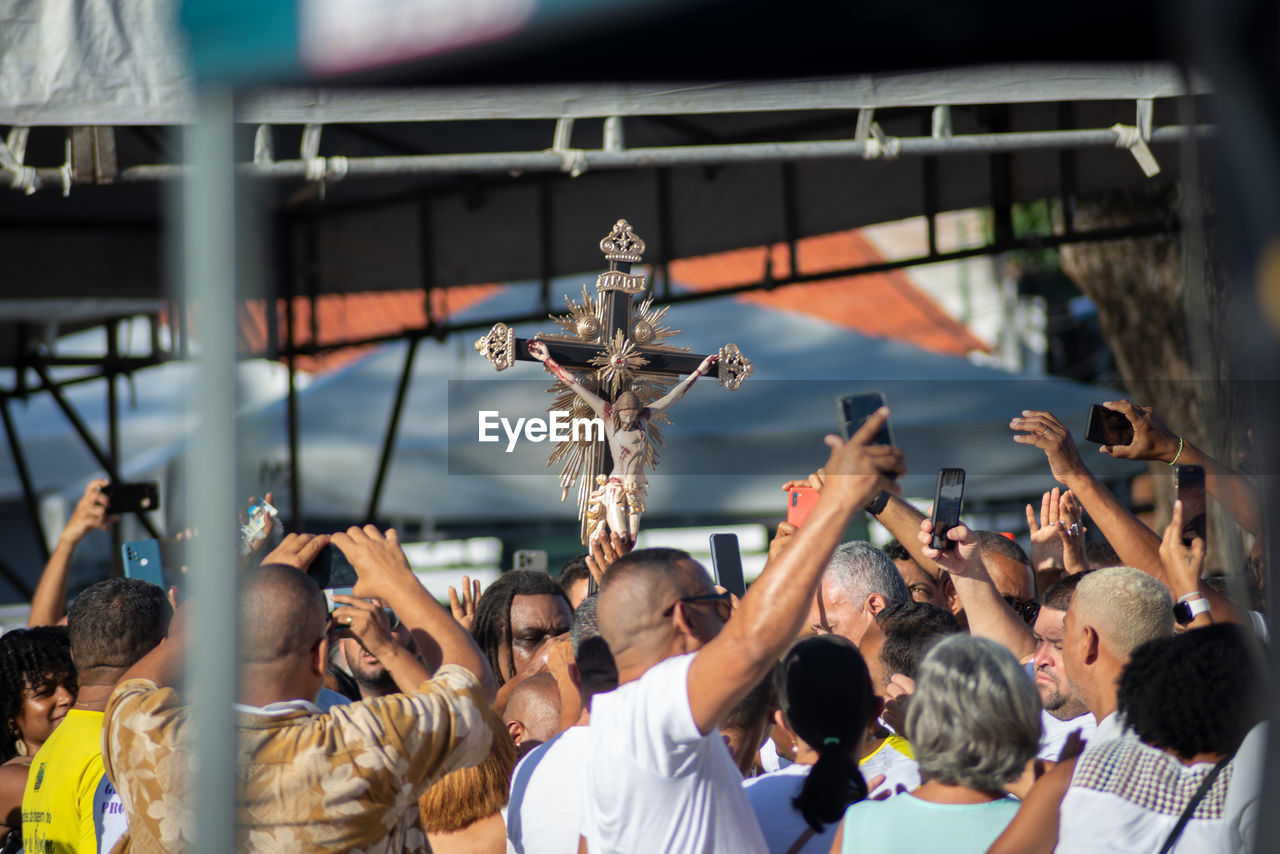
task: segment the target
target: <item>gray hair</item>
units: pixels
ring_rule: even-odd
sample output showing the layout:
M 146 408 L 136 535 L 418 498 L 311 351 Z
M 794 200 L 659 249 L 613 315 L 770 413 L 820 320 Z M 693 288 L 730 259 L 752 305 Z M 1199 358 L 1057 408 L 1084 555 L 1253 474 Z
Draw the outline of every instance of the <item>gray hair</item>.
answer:
M 1015 658 L 1004 646 L 992 640 L 963 634 L 945 637 L 932 648 L 921 663 L 915 692 L 908 707 L 904 731 L 914 750 L 922 778 L 983 791 L 996 792 L 1021 775 L 1028 761 L 1037 754 L 1041 733 L 1041 708 L 1037 690 Z
M 1076 612 L 1076 620 L 1092 626 L 1112 654 L 1122 661 L 1127 661 L 1133 651 L 1147 641 L 1172 635 L 1174 627 L 1171 596 L 1165 586 L 1150 575 L 1138 569 L 1120 566 L 1103 568 L 1092 572 L 1080 582 L 1069 607 Z
M 830 579 L 849 594 L 851 600 L 859 606 L 874 592 L 885 598 L 886 606 L 911 601 L 910 595 L 900 573 L 887 554 L 866 541 L 851 541 L 840 545 L 835 550 L 824 572 L 824 578 Z

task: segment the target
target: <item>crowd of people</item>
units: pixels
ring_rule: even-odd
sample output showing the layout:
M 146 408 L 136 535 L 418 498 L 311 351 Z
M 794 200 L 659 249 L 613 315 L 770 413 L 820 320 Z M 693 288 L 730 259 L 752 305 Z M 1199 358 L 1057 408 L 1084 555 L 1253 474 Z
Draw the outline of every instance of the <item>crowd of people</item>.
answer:
M 704 566 L 677 548 L 634 549 L 626 536 L 599 537 L 558 575 L 511 570 L 483 590 L 468 579 L 444 607 L 415 577 L 394 532 L 366 525 L 327 535 L 288 533 L 241 569 L 236 834 L 238 850 L 253 852 L 592 852 L 834 852 L 1232 852 L 1253 850 L 1267 726 L 1266 623 L 1257 589 L 1238 597 L 1206 568 L 1206 542 L 1184 542 L 1181 504 L 1164 532 L 1152 531 L 1087 469 L 1067 429 L 1048 412 L 1025 412 L 1010 422 L 1012 440 L 1042 449 L 1055 485 L 1028 511 L 1029 554 L 1010 537 L 960 524 L 935 535 L 930 518 L 898 494 L 905 455 L 872 439 L 889 414 L 882 408 L 847 441 L 827 436 L 827 461 L 805 480 L 820 496 L 803 525 L 779 524 L 764 570 L 740 598 L 716 586 Z M 181 676 L 188 634 L 189 602 L 140 579 L 108 578 L 65 600 L 73 550 L 89 531 L 112 524 L 103 481 L 90 482 L 39 582 L 28 627 L 0 635 L 0 709 L 9 733 L 0 743 L 0 822 L 5 852 L 182 852 L 193 841 L 192 714 Z M 1106 404 L 1132 423 L 1133 443 L 1103 448 L 1115 457 L 1203 465 L 1207 490 L 1253 539 L 1262 537 L 1258 499 L 1247 480 L 1167 428 L 1153 411 L 1123 401 Z M 322 591 L 306 570 L 329 545 L 343 552 L 359 576 L 351 595 Z M 883 548 L 841 540 L 855 515 L 866 512 L 895 537 Z

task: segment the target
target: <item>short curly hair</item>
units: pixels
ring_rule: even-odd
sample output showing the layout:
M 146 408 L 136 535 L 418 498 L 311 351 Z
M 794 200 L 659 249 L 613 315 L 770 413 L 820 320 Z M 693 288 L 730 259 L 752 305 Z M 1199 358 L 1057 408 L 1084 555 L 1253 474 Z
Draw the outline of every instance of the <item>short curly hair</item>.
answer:
M 42 691 L 65 685 L 74 695 L 78 689 L 75 668 L 71 658 L 68 634 L 65 627 L 44 626 L 26 629 L 15 629 L 0 636 L 0 718 L 7 728 L 0 740 L 0 762 L 10 760 L 16 753 L 12 728 L 21 709 L 27 690 Z
M 963 634 L 946 636 L 931 649 L 920 665 L 916 690 L 908 707 L 904 733 L 914 749 L 923 781 L 933 780 L 987 792 L 997 792 L 1022 773 L 1027 762 L 1037 754 L 1041 733 L 1041 707 L 1036 688 L 1010 652 L 995 641 Z
M 1202 753 L 1233 754 L 1249 730 L 1264 717 L 1267 686 L 1265 674 L 1243 629 L 1235 624 L 1218 624 L 1147 642 L 1135 650 L 1120 678 L 1117 705 L 1126 722 L 1143 741 L 1173 752 L 1185 760 Z

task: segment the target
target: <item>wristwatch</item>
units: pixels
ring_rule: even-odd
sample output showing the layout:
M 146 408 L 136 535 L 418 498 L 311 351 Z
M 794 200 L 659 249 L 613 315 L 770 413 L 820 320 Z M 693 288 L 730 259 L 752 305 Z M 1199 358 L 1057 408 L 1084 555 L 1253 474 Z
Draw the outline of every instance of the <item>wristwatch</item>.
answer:
M 1182 626 L 1188 625 L 1200 615 L 1211 611 L 1209 602 L 1197 592 L 1181 598 L 1173 607 L 1173 615 L 1177 623 Z M 1193 596 L 1198 598 L 1187 598 Z
M 866 512 L 873 516 L 878 516 L 885 508 L 891 496 L 889 492 L 882 490 L 865 508 Z

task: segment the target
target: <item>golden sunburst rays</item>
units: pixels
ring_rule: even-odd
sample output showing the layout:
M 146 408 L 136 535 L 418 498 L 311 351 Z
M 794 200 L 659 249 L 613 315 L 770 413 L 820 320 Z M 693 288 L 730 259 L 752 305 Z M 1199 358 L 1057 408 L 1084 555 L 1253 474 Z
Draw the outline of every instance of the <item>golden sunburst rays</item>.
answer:
M 673 330 L 663 324 L 663 320 L 670 307 L 653 308 L 653 298 L 649 297 L 636 306 L 629 337 L 637 344 L 643 346 L 663 345 L 664 341 L 678 334 L 680 330 Z M 671 349 L 686 351 L 689 348 L 666 346 Z
M 604 352 L 590 359 L 589 364 L 598 367 L 597 375 L 600 379 L 602 391 L 607 388 L 610 398 L 616 397 L 622 390 L 631 387 L 637 371 L 648 364 L 648 360 L 640 353 L 635 342 L 628 338 L 623 331 L 617 330 L 612 339 L 606 342 Z
M 575 337 L 585 342 L 596 342 L 600 337 L 602 328 L 598 312 L 598 303 L 584 284 L 582 291 L 582 303 L 575 303 L 569 296 L 565 295 L 565 301 L 568 307 L 569 313 L 565 315 L 552 315 L 549 317 L 571 337 Z

